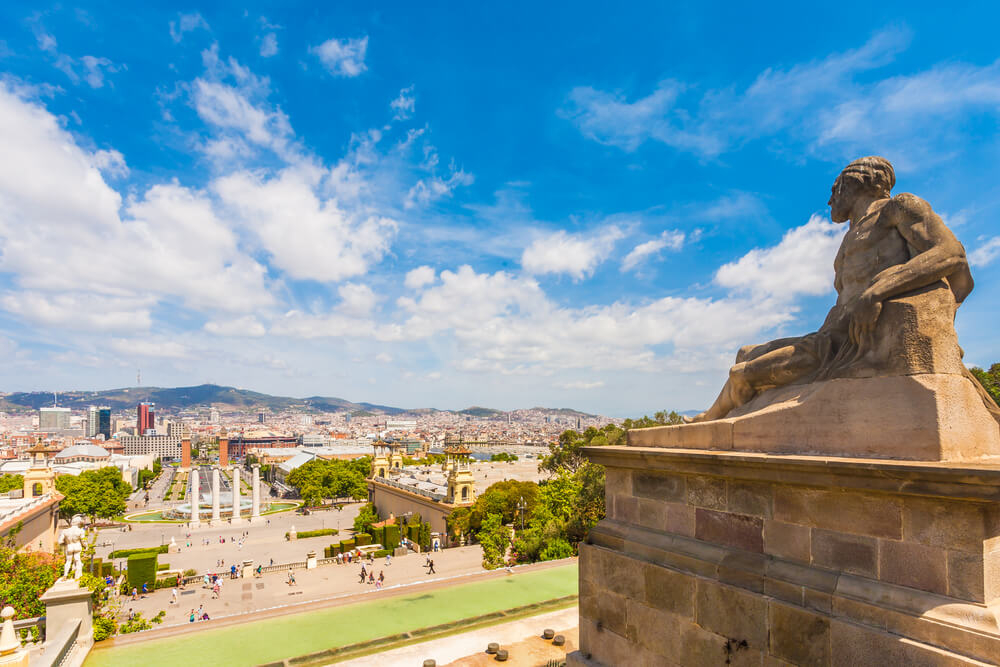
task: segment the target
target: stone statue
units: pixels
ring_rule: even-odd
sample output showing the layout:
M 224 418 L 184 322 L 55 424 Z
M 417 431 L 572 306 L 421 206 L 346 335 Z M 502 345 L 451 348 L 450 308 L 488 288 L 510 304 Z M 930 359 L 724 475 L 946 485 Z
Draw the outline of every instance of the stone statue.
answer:
M 78 514 L 71 518 L 71 526 L 62 532 L 59 537 L 59 544 L 65 547 L 66 560 L 63 578 L 77 580 L 81 579 L 83 566 L 81 555 L 83 548 L 82 542 L 85 532 L 80 526 L 82 522 L 82 516 Z
M 715 404 L 690 422 L 710 421 L 766 407 L 766 390 L 838 378 L 857 378 L 940 373 L 964 375 L 973 382 L 983 403 L 994 417 L 1000 417 L 1000 410 L 961 362 L 962 353 L 954 329 L 954 313 L 974 287 L 964 248 L 926 201 L 909 193 L 889 195 L 896 181 L 893 168 L 887 159 L 872 156 L 855 160 L 842 171 L 833 184 L 829 203 L 833 222 L 850 222 L 834 262 L 837 301 L 816 333 L 742 347 Z

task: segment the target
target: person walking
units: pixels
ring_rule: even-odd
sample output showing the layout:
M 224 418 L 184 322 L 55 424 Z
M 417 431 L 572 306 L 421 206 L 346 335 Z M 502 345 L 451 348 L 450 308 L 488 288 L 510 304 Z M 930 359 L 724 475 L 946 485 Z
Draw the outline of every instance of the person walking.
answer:
M 365 583 L 365 581 L 367 577 L 367 572 L 364 565 L 363 565 L 360 572 L 360 583 Z
M 375 580 L 374 574 L 373 570 L 369 573 L 368 577 L 368 581 L 369 585 L 374 584 Z
M 386 553 L 386 566 L 387 566 L 391 565 L 391 554 Z
M 434 568 L 434 562 L 433 560 L 429 560 L 429 570 L 427 574 L 435 574 L 436 572 Z
M 290 567 L 288 571 L 288 586 L 292 586 L 296 585 L 295 577 L 294 576 L 293 569 Z
M 195 621 L 195 610 L 191 609 L 189 618 L 189 622 L 194 623 Z
M 172 597 L 170 602 L 171 604 L 175 604 L 177 603 L 179 598 L 179 593 L 178 588 L 176 585 L 172 590 Z

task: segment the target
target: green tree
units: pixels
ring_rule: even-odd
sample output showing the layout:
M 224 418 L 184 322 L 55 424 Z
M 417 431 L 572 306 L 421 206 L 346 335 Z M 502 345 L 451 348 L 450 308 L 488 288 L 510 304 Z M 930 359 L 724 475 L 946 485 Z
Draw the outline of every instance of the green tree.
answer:
M 5 474 L 0 476 L 0 493 L 6 493 L 12 490 L 23 488 L 23 476 L 15 474 Z
M 472 511 L 470 507 L 462 507 L 452 510 L 446 518 L 446 526 L 450 540 L 460 540 L 463 535 L 469 535 L 470 531 L 470 519 Z
M 483 567 L 487 569 L 495 569 L 503 565 L 506 552 L 510 542 L 510 529 L 504 525 L 500 514 L 490 513 L 483 519 L 481 528 L 478 534 L 478 538 L 483 554 Z
M 65 497 L 60 504 L 60 513 L 66 518 L 79 514 L 90 517 L 92 521 L 98 518 L 110 518 L 124 514 L 126 507 L 126 501 L 132 490 L 131 486 L 122 480 L 120 471 L 115 467 L 106 467 L 96 470 L 83 471 L 79 476 L 63 475 L 56 478 L 56 489 Z
M 508 480 L 494 483 L 478 496 L 472 507 L 469 519 L 469 526 L 473 533 L 477 533 L 485 517 L 491 513 L 499 514 L 503 523 L 512 523 L 516 518 L 520 519 L 519 505 L 523 502 L 526 507 L 526 516 L 530 516 L 538 502 L 539 494 L 539 486 L 533 482 Z
M 355 533 L 367 533 L 373 523 L 376 523 L 380 520 L 376 509 L 372 503 L 367 503 L 360 508 L 359 512 L 354 521 L 354 529 Z
M 9 605 L 15 609 L 15 619 L 29 618 L 45 615 L 45 607 L 39 598 L 55 581 L 61 573 L 63 559 L 43 552 L 17 552 L 15 539 L 23 524 L 18 523 L 0 544 L 0 607 Z
M 977 367 L 970 368 L 971 372 L 976 378 L 993 400 L 1000 405 L 1000 363 L 993 363 L 988 370 Z

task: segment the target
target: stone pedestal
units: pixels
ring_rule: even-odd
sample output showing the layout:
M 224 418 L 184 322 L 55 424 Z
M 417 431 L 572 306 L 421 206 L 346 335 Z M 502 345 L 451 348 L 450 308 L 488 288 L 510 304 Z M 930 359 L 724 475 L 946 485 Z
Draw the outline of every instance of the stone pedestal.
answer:
M 898 665 L 993 665 L 1000 655 L 1000 469 L 999 465 L 842 458 L 632 446 L 586 448 L 588 458 L 607 467 L 607 518 L 596 525 L 580 549 L 580 650 L 570 655 L 569 665 Z
M 315 551 L 311 551 L 307 553 L 306 569 L 315 569 L 317 566 L 317 557 Z
M 80 625 L 77 640 L 82 642 L 91 640 L 93 635 L 92 626 L 92 600 L 90 591 L 81 587 L 77 581 L 60 579 L 39 598 L 46 606 L 46 637 L 56 637 L 75 622 L 80 620 Z
M 252 559 L 245 559 L 242 561 L 241 576 L 244 578 L 253 578 L 254 574 L 254 568 Z
M 243 520 L 240 514 L 241 494 L 241 479 L 239 466 L 235 466 L 230 467 L 232 492 L 232 505 L 231 524 L 241 524 Z
M 15 611 L 11 606 L 5 606 L 0 613 L 2 620 L 2 625 L 0 625 L 0 667 L 28 667 L 29 653 L 22 649 L 12 621 Z

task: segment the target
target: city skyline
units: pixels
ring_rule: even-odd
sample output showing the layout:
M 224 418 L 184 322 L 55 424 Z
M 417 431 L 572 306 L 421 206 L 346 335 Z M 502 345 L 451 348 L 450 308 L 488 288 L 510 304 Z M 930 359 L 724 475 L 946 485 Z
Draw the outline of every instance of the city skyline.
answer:
M 9 392 L 128 387 L 141 367 L 144 384 L 166 387 L 216 383 L 287 396 L 330 396 L 399 407 L 564 407 L 622 417 L 709 406 L 740 343 L 814 331 L 833 300 L 832 260 L 844 228 L 831 223 L 825 202 L 835 175 L 853 157 L 882 153 L 896 165 L 898 192 L 916 192 L 928 200 L 966 246 L 977 285 L 955 323 L 970 366 L 1000 360 L 994 304 L 1000 296 L 996 123 L 1000 100 L 1000 68 L 989 27 L 997 9 L 956 8 L 946 16 L 907 5 L 844 3 L 815 30 L 819 9 L 778 21 L 735 6 L 719 21 L 709 8 L 622 8 L 611 17 L 594 4 L 569 10 L 511 5 L 501 17 L 483 8 L 395 8 L 389 13 L 326 6 L 322 12 L 273 8 L 182 13 L 154 8 L 126 17 L 97 2 L 73 8 L 10 2 L 0 9 L 0 133 L 8 154 L 0 172 L 0 351 L 5 356 L 0 385 Z

